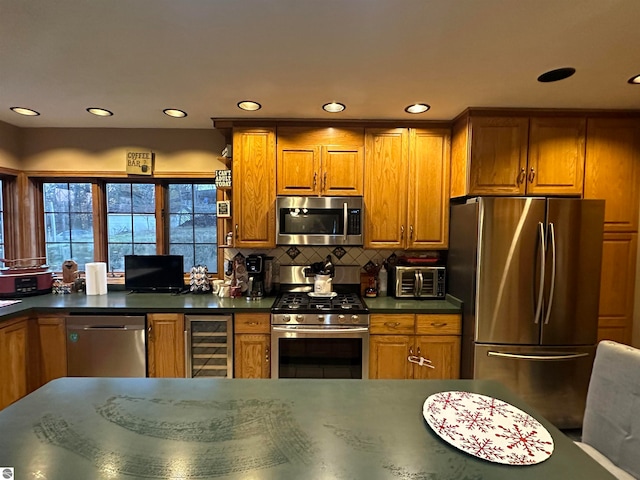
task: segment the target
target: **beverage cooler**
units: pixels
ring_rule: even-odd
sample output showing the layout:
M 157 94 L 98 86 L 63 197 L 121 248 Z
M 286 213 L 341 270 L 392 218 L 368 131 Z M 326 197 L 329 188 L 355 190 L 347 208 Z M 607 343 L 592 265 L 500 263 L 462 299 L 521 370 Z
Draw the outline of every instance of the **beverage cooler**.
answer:
M 233 346 L 232 315 L 185 315 L 185 360 L 186 366 L 185 377 L 201 378 L 205 377 L 218 378 L 233 378 Z

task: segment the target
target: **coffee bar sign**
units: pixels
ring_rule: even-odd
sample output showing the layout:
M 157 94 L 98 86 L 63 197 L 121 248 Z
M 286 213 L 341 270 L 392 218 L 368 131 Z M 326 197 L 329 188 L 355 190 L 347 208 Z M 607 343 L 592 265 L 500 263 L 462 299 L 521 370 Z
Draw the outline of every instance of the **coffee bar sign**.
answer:
M 153 167 L 154 153 L 151 151 L 130 151 L 126 153 L 126 174 L 147 175 L 152 175 L 153 171 Z

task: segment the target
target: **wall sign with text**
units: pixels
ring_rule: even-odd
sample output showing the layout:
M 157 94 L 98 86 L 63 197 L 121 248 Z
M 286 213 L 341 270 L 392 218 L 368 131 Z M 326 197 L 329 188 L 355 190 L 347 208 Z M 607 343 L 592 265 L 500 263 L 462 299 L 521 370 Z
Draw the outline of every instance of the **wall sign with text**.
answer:
M 151 151 L 131 151 L 126 153 L 126 174 L 145 175 L 152 175 L 153 171 L 153 167 L 154 153 Z

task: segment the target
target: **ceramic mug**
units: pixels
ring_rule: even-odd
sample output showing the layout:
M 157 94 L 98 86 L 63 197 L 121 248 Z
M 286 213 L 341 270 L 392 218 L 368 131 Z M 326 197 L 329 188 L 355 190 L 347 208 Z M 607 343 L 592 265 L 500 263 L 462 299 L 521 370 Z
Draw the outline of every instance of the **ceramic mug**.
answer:
M 212 294 L 217 295 L 220 289 L 224 283 L 224 280 L 220 279 L 216 279 L 211 282 L 211 286 Z
M 230 297 L 230 285 L 225 284 L 221 284 L 218 291 L 218 296 L 221 297 Z

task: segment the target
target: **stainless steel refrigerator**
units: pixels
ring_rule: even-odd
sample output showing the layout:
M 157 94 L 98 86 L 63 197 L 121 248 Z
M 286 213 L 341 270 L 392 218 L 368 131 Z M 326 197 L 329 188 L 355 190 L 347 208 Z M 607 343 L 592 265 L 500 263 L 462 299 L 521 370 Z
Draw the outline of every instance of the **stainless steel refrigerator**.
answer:
M 540 413 L 561 429 L 581 427 L 589 379 L 596 347 L 604 215 L 604 200 L 518 197 L 479 197 L 451 207 L 449 252 L 448 257 L 448 292 L 463 301 L 462 378 L 496 379 L 515 391 Z

